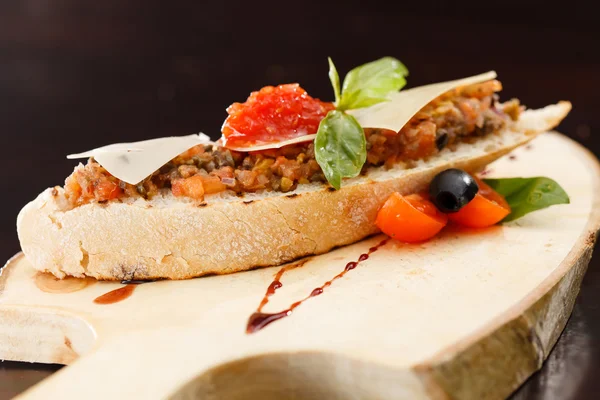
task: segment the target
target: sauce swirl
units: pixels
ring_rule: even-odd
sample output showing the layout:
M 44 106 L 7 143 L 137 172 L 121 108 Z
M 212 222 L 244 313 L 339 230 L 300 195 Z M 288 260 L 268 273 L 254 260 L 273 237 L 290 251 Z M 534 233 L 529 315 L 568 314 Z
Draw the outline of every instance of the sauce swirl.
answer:
M 281 278 L 286 271 L 303 266 L 309 259 L 302 260 L 300 263 L 293 264 L 282 268 L 276 275 L 273 282 L 269 286 L 258 308 L 249 318 L 247 323 L 246 332 L 248 334 L 254 333 L 262 329 L 273 322 L 286 317 L 292 314 L 293 310 L 309 299 L 320 295 L 336 280 L 342 278 L 345 274 L 354 269 L 362 262 L 368 259 L 370 255 L 386 244 L 390 238 L 386 238 L 368 250 L 368 252 L 360 255 L 357 261 L 351 261 L 347 263 L 343 271 L 336 275 L 331 279 L 327 281 L 322 285 L 312 290 L 310 294 L 304 298 L 292 304 L 286 309 L 282 311 L 274 313 L 263 313 L 262 309 L 268 302 L 268 298 L 274 294 L 276 290 L 282 287 Z

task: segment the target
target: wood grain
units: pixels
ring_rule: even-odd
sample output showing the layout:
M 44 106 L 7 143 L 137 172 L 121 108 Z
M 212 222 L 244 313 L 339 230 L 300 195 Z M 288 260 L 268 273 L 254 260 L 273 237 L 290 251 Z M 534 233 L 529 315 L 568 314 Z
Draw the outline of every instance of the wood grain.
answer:
M 93 299 L 123 285 L 101 282 L 61 295 L 40 290 L 32 268 L 21 257 L 8 266 L 0 299 L 0 358 L 73 364 L 25 393 L 20 398 L 47 398 L 60 394 L 61 398 L 192 398 L 239 399 L 251 397 L 280 398 L 284 393 L 295 398 L 347 398 L 351 395 L 372 399 L 425 398 L 504 399 L 543 363 L 567 320 L 587 266 L 600 221 L 598 210 L 600 173 L 597 162 L 588 152 L 559 134 L 547 134 L 533 142 L 533 150 L 519 149 L 514 154 L 517 160 L 502 159 L 490 167 L 495 176 L 542 174 L 556 178 L 571 196 L 571 204 L 541 211 L 502 227 L 479 232 L 448 230 L 439 239 L 414 247 L 391 242 L 315 298 L 298 308 L 292 315 L 250 335 L 244 333 L 245 322 L 259 302 L 278 268 L 176 282 L 158 282 L 141 285 L 124 301 L 110 305 L 95 305 Z M 282 287 L 267 305 L 268 312 L 281 310 L 339 272 L 347 260 L 353 260 L 380 239 L 376 237 L 314 258 L 283 276 Z M 112 384 L 96 386 L 98 379 Z M 546 156 L 561 153 L 561 159 Z

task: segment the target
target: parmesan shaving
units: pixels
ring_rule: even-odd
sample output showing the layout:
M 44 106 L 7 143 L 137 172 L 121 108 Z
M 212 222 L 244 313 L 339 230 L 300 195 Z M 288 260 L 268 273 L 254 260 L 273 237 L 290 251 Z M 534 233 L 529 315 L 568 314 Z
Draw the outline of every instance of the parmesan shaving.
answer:
M 173 158 L 197 145 L 211 143 L 210 138 L 202 133 L 178 137 L 167 137 L 129 143 L 112 144 L 81 153 L 68 155 L 68 159 L 88 158 L 92 157 L 112 175 L 127 183 L 135 185 L 159 169 Z
M 389 129 L 395 131 L 400 131 L 409 120 L 431 101 L 443 94 L 458 87 L 484 82 L 490 80 L 495 79 L 497 75 L 493 70 L 489 72 L 470 77 L 452 81 L 432 84 L 393 93 L 390 97 L 390 101 L 379 103 L 366 108 L 350 110 L 346 113 L 353 115 L 363 128 L 374 128 Z
M 248 146 L 248 147 L 223 146 L 231 150 L 237 151 L 248 152 L 264 150 L 271 149 L 277 149 L 288 145 L 305 142 L 313 141 L 317 134 L 310 134 L 283 141 L 264 144 Z

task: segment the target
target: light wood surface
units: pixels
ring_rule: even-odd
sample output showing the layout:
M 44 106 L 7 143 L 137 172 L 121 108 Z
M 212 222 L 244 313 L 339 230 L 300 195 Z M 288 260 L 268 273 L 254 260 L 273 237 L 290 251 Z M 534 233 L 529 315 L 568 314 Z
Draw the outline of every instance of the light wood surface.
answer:
M 415 246 L 389 242 L 332 285 L 294 310 L 292 314 L 252 334 L 245 333 L 248 317 L 255 311 L 279 267 L 185 281 L 161 281 L 136 286 L 130 297 L 107 306 L 94 303 L 96 298 L 124 284 L 74 280 L 60 281 L 38 275 L 21 255 L 10 261 L 0 277 L 0 359 L 71 364 L 22 395 L 21 399 L 191 398 L 214 399 L 426 399 L 499 399 L 505 397 L 542 365 L 568 319 L 587 266 L 600 223 L 600 174 L 597 162 L 587 151 L 561 135 L 552 133 L 536 139 L 530 148 L 522 148 L 490 166 L 490 176 L 552 176 L 569 192 L 571 203 L 536 212 L 509 224 L 482 231 L 447 230 L 435 240 Z M 263 312 L 282 311 L 343 270 L 347 262 L 355 260 L 383 238 L 377 237 L 309 259 L 303 266 L 288 271 L 280 278 L 283 285 L 270 299 Z

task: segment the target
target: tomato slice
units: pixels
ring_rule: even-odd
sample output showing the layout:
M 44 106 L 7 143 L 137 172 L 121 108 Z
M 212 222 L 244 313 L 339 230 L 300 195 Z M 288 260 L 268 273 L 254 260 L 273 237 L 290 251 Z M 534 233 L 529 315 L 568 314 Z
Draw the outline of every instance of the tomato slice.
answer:
M 177 179 L 172 181 L 172 192 L 174 196 L 179 197 L 183 196 L 188 197 L 199 200 L 203 200 L 205 192 L 203 183 L 203 179 L 200 175 L 196 175 L 185 179 Z
M 297 84 L 285 84 L 274 87 L 267 86 L 258 91 L 251 93 L 245 103 L 234 103 L 227 108 L 228 116 L 222 127 L 223 143 L 227 146 L 248 147 L 253 145 L 274 143 L 316 133 L 320 123 L 327 113 L 335 108 L 333 103 L 321 101 L 308 95 L 306 91 Z
M 465 206 L 457 212 L 448 214 L 448 218 L 455 223 L 472 228 L 482 228 L 491 226 L 496 224 L 509 214 L 511 210 L 509 205 L 503 197 L 489 186 L 479 179 L 475 177 L 479 190 L 475 197 Z
M 447 223 L 447 216 L 439 211 L 434 204 L 424 198 L 423 196 L 416 194 L 404 196 L 398 193 L 393 193 L 384 204 L 378 213 L 376 220 L 376 224 L 382 232 L 394 239 L 404 242 L 411 243 L 424 241 L 436 235 Z

